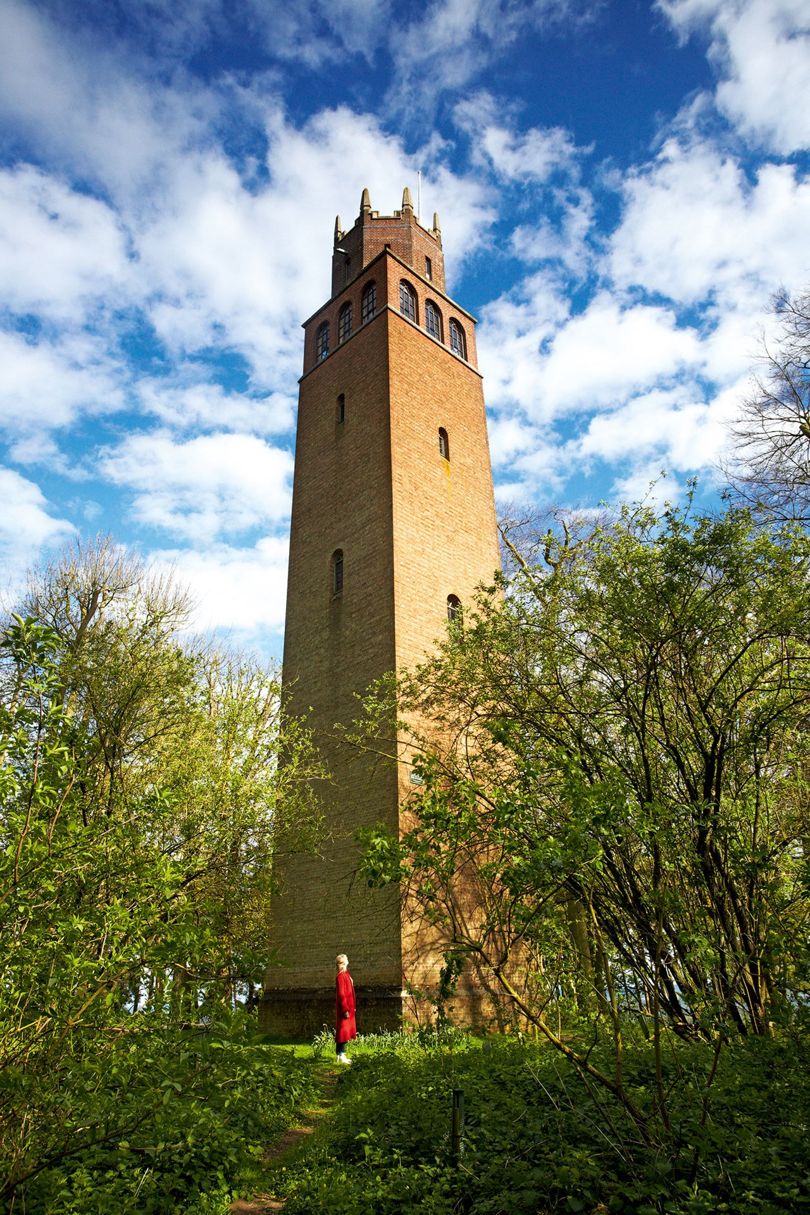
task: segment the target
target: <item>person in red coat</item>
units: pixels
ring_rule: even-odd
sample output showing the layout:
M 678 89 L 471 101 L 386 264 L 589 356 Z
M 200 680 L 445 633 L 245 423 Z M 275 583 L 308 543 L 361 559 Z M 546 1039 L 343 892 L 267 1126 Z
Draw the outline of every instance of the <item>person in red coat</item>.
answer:
M 356 1007 L 354 984 L 348 970 L 348 957 L 344 954 L 339 954 L 336 959 L 336 1028 L 335 1032 L 337 1059 L 339 1063 L 350 1064 L 351 1060 L 346 1053 L 347 1044 L 356 1038 L 357 1034 L 355 1017 Z

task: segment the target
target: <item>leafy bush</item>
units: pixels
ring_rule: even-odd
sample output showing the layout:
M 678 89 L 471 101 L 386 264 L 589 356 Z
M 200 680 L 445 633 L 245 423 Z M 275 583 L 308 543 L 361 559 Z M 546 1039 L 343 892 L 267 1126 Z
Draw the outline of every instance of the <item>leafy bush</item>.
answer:
M 228 1210 L 229 1195 L 240 1177 L 247 1183 L 256 1172 L 262 1148 L 295 1119 L 297 1109 L 314 1098 L 316 1082 L 312 1065 L 289 1052 L 255 1041 L 248 1018 L 241 1016 L 207 1032 L 190 1030 L 126 1040 L 112 1058 L 105 1061 L 104 1077 L 93 1075 L 90 1067 L 71 1078 L 71 1116 L 80 1118 L 79 1105 L 82 1096 L 96 1121 L 103 1106 L 113 1135 L 61 1159 L 19 1188 L 20 1204 L 28 1215 L 108 1215 L 111 1210 L 150 1215 L 217 1215 Z
M 635 1215 L 687 1215 L 723 1211 L 767 1213 L 810 1210 L 810 1186 L 804 1161 L 810 1115 L 809 1052 L 806 1039 L 742 1041 L 722 1054 L 704 1119 L 703 1094 L 710 1047 L 673 1038 L 667 1045 L 664 1079 L 670 1093 L 671 1133 L 646 1144 L 629 1118 L 600 1089 L 588 1086 L 550 1047 L 508 1039 L 445 1043 L 403 1034 L 376 1041 L 358 1039 L 353 1068 L 340 1078 L 344 1096 L 323 1134 L 285 1179 L 288 1215 L 390 1215 L 416 1211 L 430 1215 L 535 1215 L 539 1212 L 626 1212 Z M 631 1043 L 627 1052 L 625 1082 L 640 1101 L 656 1087 L 645 1048 Z M 448 1161 L 452 1088 L 464 1089 L 467 1112 L 465 1151 L 457 1169 Z

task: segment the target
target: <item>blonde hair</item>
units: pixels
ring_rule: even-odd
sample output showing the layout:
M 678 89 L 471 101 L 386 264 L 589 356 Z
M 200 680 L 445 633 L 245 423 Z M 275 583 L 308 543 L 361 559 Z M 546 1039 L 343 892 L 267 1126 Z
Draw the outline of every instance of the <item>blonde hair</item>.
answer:
M 347 955 L 343 954 L 338 954 L 336 957 L 336 965 L 345 964 L 343 965 L 348 966 L 348 959 Z

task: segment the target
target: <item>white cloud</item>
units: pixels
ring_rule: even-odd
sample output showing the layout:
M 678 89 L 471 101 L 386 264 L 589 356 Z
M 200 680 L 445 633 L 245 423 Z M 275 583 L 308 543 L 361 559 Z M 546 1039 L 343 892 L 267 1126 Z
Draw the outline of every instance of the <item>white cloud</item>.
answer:
M 142 524 L 171 531 L 181 537 L 206 542 L 222 534 L 234 534 L 284 520 L 288 517 L 293 460 L 289 452 L 271 446 L 256 437 L 237 434 L 211 434 L 178 443 L 166 432 L 130 435 L 117 450 L 104 453 L 99 462 L 100 470 L 114 483 L 135 491 L 134 514 Z
M 792 165 L 763 165 L 751 185 L 738 162 L 704 142 L 687 147 L 670 138 L 653 164 L 630 175 L 625 183 L 625 208 L 621 223 L 610 242 L 609 269 L 619 286 L 640 286 L 687 305 L 720 296 L 728 307 L 756 290 L 761 306 L 780 282 L 794 288 L 805 282 L 810 271 L 810 181 L 800 179 Z
M 94 35 L 94 41 L 108 45 L 120 38 L 122 29 L 126 30 L 130 54 L 142 47 L 152 60 L 157 56 L 162 61 L 176 57 L 185 59 L 212 37 L 217 37 L 230 14 L 223 11 L 222 0 L 194 0 L 193 4 L 178 4 L 176 0 L 135 0 L 82 0 L 81 6 L 75 6 L 69 2 L 65 6 L 74 27 L 82 25 L 87 33 Z
M 585 433 L 575 444 L 578 454 L 585 459 L 597 458 L 609 463 L 628 464 L 655 453 L 659 465 L 681 472 L 715 467 L 728 442 L 727 422 L 734 407 L 734 395 L 727 391 L 712 401 L 704 401 L 698 389 L 685 386 L 668 391 L 656 390 L 635 397 L 615 412 L 598 414 L 592 418 Z
M 124 304 L 142 309 L 173 356 L 222 349 L 243 354 L 255 389 L 286 392 L 300 373 L 302 338 L 299 323 L 329 295 L 329 250 L 336 212 L 353 223 L 363 186 L 370 186 L 375 205 L 384 212 L 397 209 L 404 184 L 414 185 L 418 167 L 430 163 L 423 185 L 426 214 L 438 209 L 453 220 L 445 234 L 466 257 L 480 247 L 493 216 L 484 186 L 474 175 L 454 174 L 443 162 L 440 141 L 407 153 L 400 137 L 386 133 L 377 117 L 341 108 L 317 113 L 300 128 L 289 122 L 262 78 L 239 88 L 228 82 L 205 87 L 179 75 L 172 87 L 136 76 L 116 51 L 57 27 L 16 0 L 1 0 L 9 73 L 0 80 L 0 121 L 25 135 L 45 157 L 94 182 L 107 201 L 71 193 L 58 181 L 28 169 L 11 177 L 13 191 L 6 201 L 8 226 L 23 218 L 25 241 L 5 251 L 6 269 L 16 276 L 9 303 L 67 314 L 95 305 L 110 312 Z M 266 165 L 234 163 L 223 149 L 213 121 L 225 112 L 267 143 Z M 31 266 L 39 237 L 45 238 L 44 257 Z M 451 278 L 460 271 L 461 254 L 449 268 Z
M 0 274 L 5 305 L 18 313 L 36 312 L 51 319 L 75 323 L 82 321 L 94 304 L 107 297 L 120 297 L 129 274 L 125 236 L 115 215 L 104 202 L 76 192 L 62 182 L 28 165 L 0 172 Z
M 257 434 L 287 434 L 294 426 L 295 402 L 294 397 L 277 393 L 256 397 L 246 393 L 227 392 L 218 384 L 200 381 L 177 385 L 173 381 L 145 380 L 138 383 L 137 392 L 143 409 L 166 425 L 177 430 L 227 430 Z M 182 380 L 183 375 L 181 367 L 176 378 Z
M 536 440 L 535 428 L 527 424 L 521 416 L 505 413 L 493 413 L 488 422 L 488 434 L 491 459 L 494 469 L 504 469 L 508 472 L 512 470 L 515 459 L 533 446 Z
M 201 631 L 212 629 L 237 631 L 237 640 L 251 642 L 265 629 L 280 635 L 284 621 L 287 573 L 288 543 L 286 538 L 264 537 L 252 547 L 239 548 L 223 544 L 196 550 L 162 550 L 154 554 L 154 562 L 171 568 L 181 583 L 188 586 L 196 603 L 192 625 Z
M 605 292 L 594 298 L 583 314 L 573 317 L 555 336 L 543 368 L 540 400 L 545 410 L 559 411 L 573 408 L 589 410 L 621 403 L 629 395 L 647 386 L 674 376 L 699 356 L 699 343 L 694 331 L 678 327 L 674 314 L 666 309 L 636 304 L 623 309 L 613 296 Z
M 810 107 L 806 104 L 810 91 L 810 10 L 805 0 L 658 0 L 658 5 L 682 37 L 695 29 L 708 28 L 710 41 L 709 54 L 722 77 L 716 90 L 716 105 L 748 140 L 786 156 L 810 145 Z
M 587 149 L 578 148 L 570 132 L 561 127 L 531 128 L 520 132 L 503 120 L 512 116 L 507 108 L 488 92 L 480 92 L 457 104 L 453 112 L 456 123 L 471 139 L 471 156 L 473 163 L 490 167 L 498 177 L 510 181 L 545 183 L 557 175 L 577 176 L 579 159 Z
M 234 168 L 214 152 L 177 164 L 171 196 L 140 233 L 139 248 L 145 273 L 157 291 L 149 313 L 162 338 L 177 352 L 226 343 L 241 351 L 249 360 L 258 387 L 277 388 L 299 376 L 302 345 L 300 322 L 329 295 L 329 258 L 335 214 L 340 213 L 347 226 L 355 221 L 363 187 L 370 187 L 373 205 L 388 214 L 399 206 L 403 185 L 414 182 L 419 158 L 407 156 L 399 139 L 383 133 L 376 119 L 343 109 L 319 113 L 301 129 L 294 128 L 277 108 L 267 112 L 269 185 L 251 191 L 245 188 Z M 429 212 L 452 200 L 453 244 L 469 254 L 481 244 L 490 216 L 482 184 L 440 169 L 425 177 L 423 192 Z
M 105 345 L 100 339 L 79 335 L 55 341 L 28 341 L 21 334 L 0 332 L 0 366 L 4 369 L 0 381 L 0 427 L 15 437 L 23 437 L 41 429 L 65 428 L 74 422 L 80 414 L 96 414 L 115 410 L 122 405 L 121 370 L 109 356 Z
M 14 463 L 22 465 L 45 465 L 50 471 L 81 479 L 83 474 L 72 466 L 49 434 L 38 429 L 9 444 L 8 455 Z
M 20 591 L 26 570 L 34 564 L 43 548 L 66 540 L 76 530 L 69 521 L 53 517 L 48 511 L 48 504 L 40 488 L 11 469 L 0 467 L 0 501 L 4 504 L 0 516 L 0 567 L 2 571 L 0 589 L 10 599 Z
M 187 79 L 183 90 L 162 89 L 136 77 L 124 67 L 124 59 L 98 41 L 82 40 L 18 0 L 0 0 L 0 17 L 3 33 L 3 71 L 0 75 L 0 120 L 18 136 L 24 134 L 56 163 L 100 183 L 120 195 L 147 188 L 157 195 L 165 168 L 177 154 L 204 137 L 203 118 L 211 118 L 216 109 L 214 94 L 193 87 Z
M 496 410 L 516 406 L 527 413 L 531 412 L 531 403 L 536 401 L 538 381 L 541 374 L 544 353 L 553 337 L 568 316 L 568 303 L 560 283 L 548 274 L 540 272 L 525 278 L 515 291 L 494 301 L 483 309 L 477 340 L 479 363 L 485 377 L 485 391 L 488 404 Z
M 637 461 L 614 480 L 612 487 L 614 500 L 618 503 L 641 503 L 659 511 L 667 504 L 677 503 L 682 498 L 683 488 L 676 479 L 671 476 L 653 459 Z
M 446 89 L 462 89 L 520 37 L 538 29 L 586 19 L 593 5 L 589 0 L 430 0 L 425 10 L 405 27 L 394 27 L 391 32 L 390 49 L 395 65 L 395 78 L 392 93 L 403 108 L 427 104 Z
M 588 242 L 592 232 L 594 215 L 593 196 L 586 190 L 578 190 L 569 193 L 561 199 L 562 213 L 559 223 L 555 226 L 545 215 L 535 224 L 517 227 L 512 233 L 510 244 L 515 256 L 529 262 L 558 261 L 577 279 L 583 279 L 592 264 L 593 255 Z
M 294 4 L 279 4 L 271 0 L 248 0 L 254 21 L 271 52 L 283 58 L 293 59 L 310 67 L 345 59 L 349 55 L 358 54 L 370 61 L 386 40 L 391 24 L 392 0 L 299 0 Z
M 494 356 L 496 374 L 492 402 L 498 406 L 506 402 L 517 404 L 534 421 L 549 420 L 571 411 L 591 412 L 598 408 L 618 406 L 630 396 L 661 379 L 672 378 L 701 356 L 697 333 L 679 326 L 671 310 L 644 305 L 622 307 L 607 291 L 596 296 L 582 314 L 563 320 L 557 310 L 556 325 L 549 319 L 555 314 L 544 308 L 546 281 L 539 279 L 540 295 L 523 305 L 501 301 L 486 312 L 485 347 L 488 359 Z M 497 354 L 494 349 L 503 330 L 515 334 Z

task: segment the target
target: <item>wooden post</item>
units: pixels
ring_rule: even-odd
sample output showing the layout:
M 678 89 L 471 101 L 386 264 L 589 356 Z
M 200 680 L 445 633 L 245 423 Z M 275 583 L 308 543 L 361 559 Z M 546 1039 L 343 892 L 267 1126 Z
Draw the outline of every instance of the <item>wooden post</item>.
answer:
M 451 1133 L 450 1162 L 452 1167 L 457 1167 L 463 1152 L 463 1141 L 465 1118 L 464 1090 L 460 1089 L 452 1089 L 452 1110 Z

